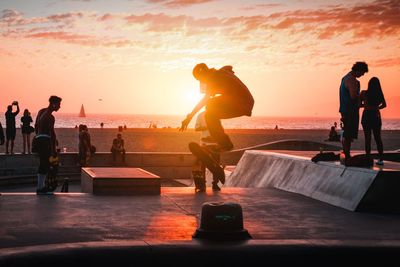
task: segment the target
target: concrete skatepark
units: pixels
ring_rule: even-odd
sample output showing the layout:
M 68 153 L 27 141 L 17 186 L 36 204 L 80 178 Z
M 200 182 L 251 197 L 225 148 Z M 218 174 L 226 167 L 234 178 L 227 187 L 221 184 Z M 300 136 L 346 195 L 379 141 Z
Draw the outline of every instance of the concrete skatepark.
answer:
M 171 179 L 182 182 L 180 187 L 161 187 L 160 195 L 111 196 L 77 192 L 57 193 L 53 196 L 37 196 L 33 193 L 2 189 L 0 200 L 1 209 L 0 266 L 72 265 L 78 261 L 84 264 L 116 264 L 124 266 L 139 265 L 172 264 L 177 266 L 213 264 L 236 266 L 241 265 L 258 266 L 266 262 L 276 265 L 290 265 L 302 263 L 314 266 L 331 266 L 345 263 L 372 264 L 383 265 L 396 259 L 400 249 L 400 217 L 398 213 L 399 163 L 386 162 L 384 169 L 364 169 L 352 167 L 345 167 L 334 162 L 311 162 L 310 157 L 315 151 L 274 151 L 246 150 L 237 162 L 226 160 L 229 165 L 234 165 L 221 192 L 212 192 L 209 187 L 206 194 L 194 194 L 193 187 L 184 186 L 183 181 L 192 159 L 188 154 L 158 155 L 152 157 L 144 154 L 140 156 L 141 160 L 127 167 L 140 167 L 166 180 Z M 200 219 L 201 206 L 206 202 L 238 202 L 243 209 L 244 225 L 253 239 L 231 242 L 219 242 L 192 238 Z M 21 181 L 30 182 L 27 174 Z M 139 155 L 131 155 L 133 161 Z M 158 170 L 155 162 L 161 166 Z

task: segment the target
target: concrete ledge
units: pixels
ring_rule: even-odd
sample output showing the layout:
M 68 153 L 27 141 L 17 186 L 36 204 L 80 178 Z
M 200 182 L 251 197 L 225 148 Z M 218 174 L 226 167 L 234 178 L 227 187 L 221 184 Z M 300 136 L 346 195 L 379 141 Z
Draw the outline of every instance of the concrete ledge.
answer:
M 155 195 L 160 194 L 161 183 L 159 177 L 151 173 L 139 168 L 82 168 L 81 181 L 82 192 L 95 194 L 98 195 L 147 195 L 145 194 Z
M 392 211 L 396 212 L 400 211 L 400 207 L 396 207 L 400 200 L 400 170 L 380 170 L 350 167 L 346 167 L 337 163 L 325 162 L 313 163 L 309 158 L 264 151 L 251 151 L 246 151 L 235 170 L 226 182 L 226 186 L 243 187 L 272 187 L 287 191 L 301 194 L 352 211 L 359 210 Z
M 194 158 L 192 154 L 188 152 L 128 152 L 126 155 L 126 167 L 138 167 L 143 168 L 158 175 L 163 178 L 173 178 L 180 179 L 190 177 L 191 168 Z M 222 154 L 221 159 L 224 165 L 236 165 L 246 150 L 318 150 L 321 146 L 325 151 L 330 150 L 334 151 L 340 149 L 340 147 L 326 143 L 315 142 L 306 140 L 292 139 L 287 139 L 235 150 Z M 39 163 L 38 157 L 34 154 L 23 154 L 3 155 L 0 155 L 0 175 L 19 175 L 36 174 Z M 78 153 L 74 152 L 68 152 L 59 154 L 61 163 L 60 172 L 80 172 L 80 167 L 77 165 L 78 161 Z M 112 155 L 108 152 L 98 152 L 90 159 L 89 166 L 96 167 L 113 167 Z

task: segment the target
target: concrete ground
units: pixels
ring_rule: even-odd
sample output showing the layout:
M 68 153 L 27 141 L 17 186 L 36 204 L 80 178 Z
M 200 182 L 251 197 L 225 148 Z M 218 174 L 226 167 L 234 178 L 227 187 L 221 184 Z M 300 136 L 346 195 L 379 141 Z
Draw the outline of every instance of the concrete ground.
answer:
M 57 193 L 53 196 L 38 196 L 32 193 L 2 193 L 0 200 L 1 215 L 0 222 L 0 247 L 5 248 L 43 244 L 95 241 L 126 240 L 156 240 L 161 241 L 190 240 L 197 227 L 202 204 L 206 202 L 236 202 L 242 206 L 244 215 L 244 225 L 254 239 L 305 239 L 370 240 L 400 240 L 400 215 L 386 214 L 373 214 L 350 212 L 303 196 L 274 189 L 258 188 L 224 188 L 220 193 L 214 193 L 208 188 L 207 194 L 194 194 L 193 188 L 171 188 L 162 188 L 161 196 L 96 196 L 80 193 Z
M 214 193 L 208 188 L 207 194 L 194 194 L 193 188 L 185 188 L 163 187 L 161 196 L 96 196 L 80 193 L 57 193 L 52 196 L 38 196 L 33 193 L 3 193 L 0 197 L 0 248 L 10 248 L 48 244 L 96 241 L 190 241 L 198 225 L 201 207 L 204 202 L 237 202 L 243 207 L 244 226 L 255 240 L 338 240 L 345 242 L 361 241 L 367 245 L 382 241 L 400 241 L 400 215 L 350 212 L 300 195 L 269 188 L 224 188 L 220 193 Z
M 383 265 L 397 259 L 400 252 L 400 214 L 351 212 L 301 195 L 270 188 L 222 188 L 221 192 L 213 192 L 207 187 L 207 193 L 194 194 L 194 187 L 162 187 L 160 196 L 96 196 L 89 194 L 79 193 L 79 184 L 71 184 L 69 193 L 57 193 L 52 196 L 37 196 L 31 187 L 27 187 L 23 190 L 9 189 L 0 195 L 0 266 L 69 266 L 76 263 L 127 266 L 140 262 L 142 266 L 164 265 L 185 266 L 198 266 L 213 263 L 223 266 L 258 266 L 262 263 L 282 266 L 304 264 L 311 266 L 334 266 L 351 263 Z M 243 210 L 244 226 L 252 236 L 251 240 L 239 242 L 212 242 L 191 238 L 199 223 L 202 204 L 206 202 L 234 202 L 240 204 Z

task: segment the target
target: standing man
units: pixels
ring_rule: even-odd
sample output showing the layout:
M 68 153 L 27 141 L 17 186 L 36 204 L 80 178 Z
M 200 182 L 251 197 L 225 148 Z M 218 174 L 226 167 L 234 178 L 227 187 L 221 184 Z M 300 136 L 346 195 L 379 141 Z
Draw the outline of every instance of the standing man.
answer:
M 368 65 L 364 62 L 356 62 L 353 66 L 351 71 L 342 78 L 339 91 L 340 101 L 340 106 L 339 111 L 341 115 L 341 120 L 343 123 L 343 139 L 342 144 L 343 148 L 343 152 L 345 156 L 345 165 L 350 158 L 351 142 L 358 137 L 359 114 L 360 100 L 360 83 L 357 79 L 364 75 L 364 74 L 368 72 Z
M 57 141 L 55 131 L 54 129 L 55 119 L 51 112 L 57 111 L 56 112 L 60 109 L 61 98 L 57 96 L 51 96 L 49 99 L 49 106 L 40 110 L 37 115 L 35 125 L 37 152 L 39 155 L 40 160 L 40 164 L 38 170 L 38 175 L 37 194 L 45 194 L 48 192 L 48 188 L 45 188 L 45 183 L 46 177 L 49 171 L 50 167 L 49 157 L 57 155 L 56 147 Z
M 12 105 L 8 105 L 7 110 L 5 114 L 6 122 L 6 154 L 9 154 L 9 143 L 10 145 L 10 153 L 13 154 L 14 142 L 16 135 L 16 122 L 15 118 L 18 114 L 20 110 L 19 106 L 17 101 L 13 101 Z M 18 109 L 14 112 L 13 113 L 13 108 L 14 104 L 17 108 Z
M 206 123 L 211 136 L 218 144 L 216 150 L 220 152 L 224 151 L 228 151 L 233 148 L 233 144 L 230 139 L 225 133 L 220 120 L 244 116 L 251 116 L 254 104 L 254 100 L 250 92 L 246 86 L 234 73 L 231 66 L 225 66 L 220 69 L 209 69 L 206 64 L 200 63 L 195 66 L 193 70 L 193 75 L 200 83 L 201 91 L 206 94 L 203 99 L 198 103 L 182 122 L 180 130 L 185 130 L 193 117 L 204 105 L 206 107 L 205 116 Z

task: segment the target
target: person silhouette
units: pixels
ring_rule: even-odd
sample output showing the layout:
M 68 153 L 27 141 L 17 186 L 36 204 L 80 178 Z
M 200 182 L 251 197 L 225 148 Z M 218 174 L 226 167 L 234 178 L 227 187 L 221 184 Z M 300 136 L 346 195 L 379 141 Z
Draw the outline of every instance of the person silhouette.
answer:
M 198 103 L 182 122 L 180 131 L 185 131 L 193 116 L 205 106 L 205 120 L 211 136 L 217 143 L 216 150 L 220 152 L 224 151 L 228 151 L 233 148 L 233 144 L 227 134 L 225 133 L 220 120 L 244 116 L 251 116 L 254 104 L 254 100 L 249 90 L 246 86 L 234 73 L 232 66 L 225 66 L 220 69 L 209 68 L 205 63 L 200 63 L 195 66 L 193 70 L 193 75 L 200 83 L 200 91 L 206 95 Z
M 83 124 L 80 124 L 78 128 L 79 130 L 79 136 L 78 134 L 79 141 L 78 146 L 79 154 L 79 162 L 80 166 L 87 166 L 91 156 L 91 140 L 89 132 L 87 126 Z
M 340 136 L 337 132 L 336 130 L 337 126 L 337 125 L 336 121 L 333 126 L 331 126 L 328 139 L 325 141 L 329 141 L 336 142 L 340 141 Z
M 386 103 L 379 79 L 376 77 L 374 77 L 369 80 L 368 89 L 361 92 L 360 96 L 361 100 L 361 105 L 364 109 L 362 114 L 362 118 L 361 123 L 363 128 L 365 139 L 365 151 L 367 156 L 370 156 L 371 150 L 371 130 L 373 133 L 379 155 L 379 160 L 375 163 L 378 165 L 383 165 L 383 145 L 381 135 L 382 120 L 381 119 L 380 109 L 387 107 Z
M 114 165 L 116 162 L 117 156 L 119 153 L 122 157 L 122 163 L 125 163 L 125 157 L 126 151 L 124 145 L 124 139 L 122 139 L 122 135 L 119 133 L 118 133 L 116 138 L 113 141 L 112 146 L 110 150 L 112 154 Z
M 20 110 L 19 105 L 17 101 L 14 101 L 12 104 L 7 106 L 7 110 L 5 114 L 6 122 L 6 154 L 9 154 L 9 144 L 10 146 L 10 153 L 13 154 L 14 144 L 15 139 L 16 135 L 16 122 L 15 118 L 18 114 Z M 13 108 L 14 104 L 17 108 L 15 112 L 13 112 Z
M 29 124 L 33 122 L 32 118 L 28 109 L 25 109 L 22 117 L 21 118 L 22 125 L 21 126 L 21 130 L 23 138 L 23 154 L 26 154 L 26 150 L 27 148 L 28 154 L 31 154 L 30 143 L 30 135 L 33 131 L 34 133 L 34 128 Z
M 342 139 L 343 152 L 345 156 L 345 166 L 351 157 L 350 153 L 352 141 L 358 137 L 359 113 L 359 103 L 360 87 L 360 83 L 357 79 L 364 75 L 368 70 L 368 65 L 364 62 L 356 62 L 352 67 L 351 71 L 342 78 L 339 90 L 340 104 L 339 111 L 341 115 L 341 120 L 343 123 L 343 141 Z
M 212 152 L 214 148 L 217 144 L 210 135 L 205 119 L 205 112 L 201 112 L 197 117 L 195 127 L 195 131 L 201 132 L 200 145 L 208 151 L 211 151 L 210 156 L 218 163 L 220 163 L 220 154 L 218 153 Z M 195 192 L 206 192 L 206 167 L 197 157 L 192 167 L 192 175 L 195 182 Z M 214 191 L 219 191 L 222 189 L 218 185 L 219 179 L 213 174 L 212 189 Z
M 35 135 L 36 150 L 39 156 L 38 180 L 36 193 L 40 195 L 41 194 L 47 194 L 50 190 L 45 185 L 46 177 L 50 169 L 50 156 L 54 156 L 57 155 L 56 144 L 57 146 L 57 141 L 56 134 L 54 129 L 55 119 L 52 114 L 55 110 L 56 113 L 60 108 L 61 103 L 62 99 L 57 96 L 51 96 L 49 99 L 49 106 L 40 110 L 37 115 L 35 123 L 35 129 L 36 137 Z

